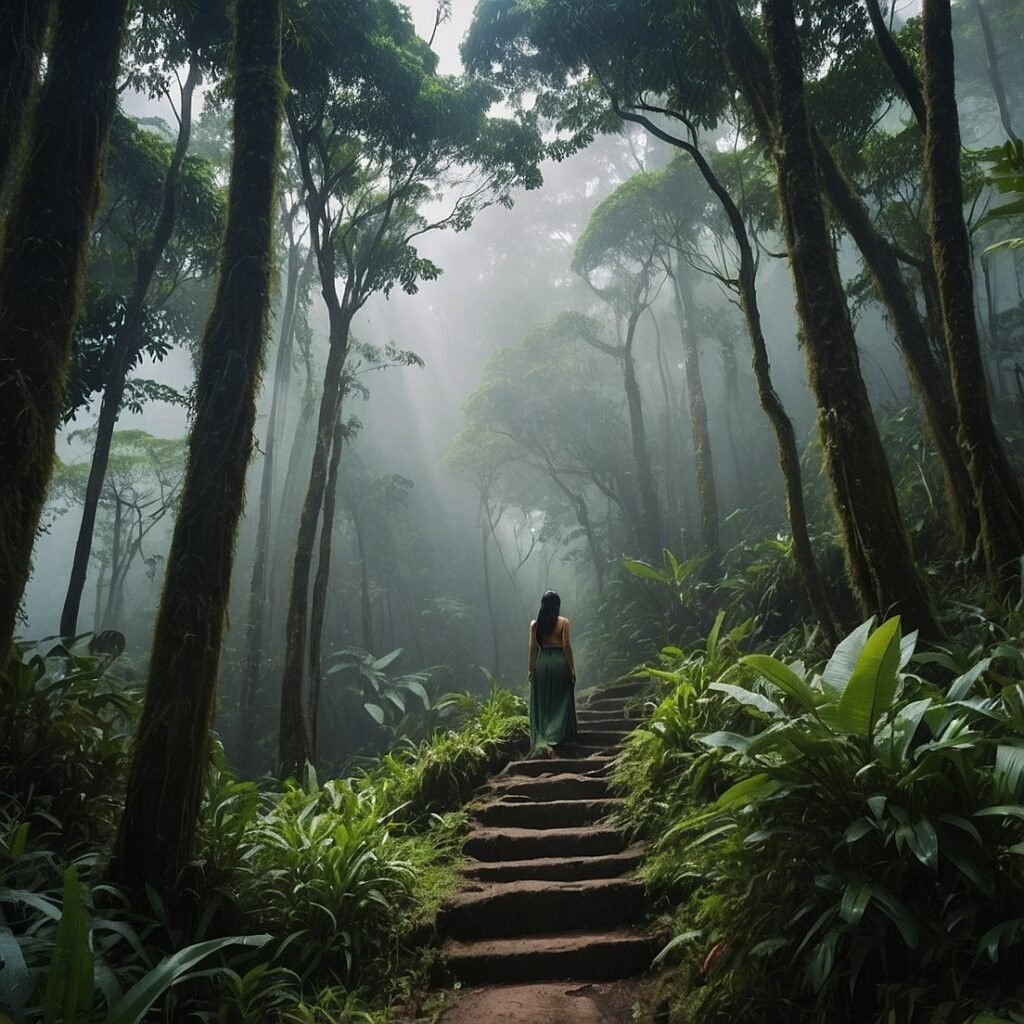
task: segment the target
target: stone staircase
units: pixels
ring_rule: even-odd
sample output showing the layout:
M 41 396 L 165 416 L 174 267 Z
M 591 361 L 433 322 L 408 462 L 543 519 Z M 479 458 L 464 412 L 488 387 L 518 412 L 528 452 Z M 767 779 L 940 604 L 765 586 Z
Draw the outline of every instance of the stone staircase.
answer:
M 442 942 L 435 968 L 435 982 L 439 987 L 456 981 L 468 986 L 502 985 L 571 980 L 598 982 L 631 977 L 646 971 L 665 936 L 644 925 L 645 903 L 642 884 L 630 877 L 644 853 L 604 820 L 620 802 L 609 794 L 607 776 L 615 749 L 638 722 L 627 714 L 627 705 L 644 692 L 644 683 L 626 683 L 590 691 L 578 712 L 579 739 L 558 758 L 514 762 L 483 788 L 471 816 L 472 826 L 462 848 L 469 859 L 463 870 L 464 885 L 442 910 L 437 923 Z

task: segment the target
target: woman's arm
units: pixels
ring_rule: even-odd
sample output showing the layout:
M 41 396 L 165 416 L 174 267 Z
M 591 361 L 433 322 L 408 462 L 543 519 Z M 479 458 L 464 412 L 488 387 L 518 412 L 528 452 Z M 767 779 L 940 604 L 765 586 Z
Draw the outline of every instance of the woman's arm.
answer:
M 528 672 L 528 679 L 532 679 L 534 672 L 537 651 L 537 647 L 535 635 L 536 625 L 536 621 L 531 621 L 529 632 Z
M 574 682 L 576 675 L 574 665 L 573 653 L 570 640 L 569 627 L 569 621 L 566 617 L 563 624 L 562 639 L 562 646 L 569 668 L 571 676 Z

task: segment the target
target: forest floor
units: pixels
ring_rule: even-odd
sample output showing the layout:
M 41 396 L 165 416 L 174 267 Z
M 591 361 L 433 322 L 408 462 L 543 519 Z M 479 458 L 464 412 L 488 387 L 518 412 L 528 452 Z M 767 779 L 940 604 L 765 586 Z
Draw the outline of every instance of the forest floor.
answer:
M 607 779 L 615 749 L 637 724 L 627 710 L 646 684 L 636 682 L 588 690 L 578 713 L 580 732 L 576 742 L 559 749 L 558 758 L 513 762 L 490 781 L 471 806 L 471 829 L 464 843 L 463 885 L 442 910 L 437 924 L 442 939 L 434 983 L 451 986 L 435 994 L 442 1024 L 619 1024 L 637 1019 L 634 1009 L 643 994 L 638 976 L 646 971 L 665 937 L 648 923 L 643 884 L 631 876 L 644 852 L 605 820 L 620 804 L 609 792 Z

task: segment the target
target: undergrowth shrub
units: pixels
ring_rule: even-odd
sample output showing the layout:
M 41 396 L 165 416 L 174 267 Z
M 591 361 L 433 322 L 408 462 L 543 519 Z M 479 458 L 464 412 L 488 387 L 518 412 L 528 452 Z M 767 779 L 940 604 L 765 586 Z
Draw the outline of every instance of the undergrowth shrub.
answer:
M 495 687 L 488 698 L 459 698 L 460 724 L 364 764 L 352 777 L 320 782 L 312 771 L 303 782 L 241 781 L 226 766 L 222 746 L 215 741 L 193 864 L 187 875 L 194 915 L 171 912 L 153 891 L 133 896 L 103 881 L 103 868 L 117 820 L 138 697 L 110 672 L 121 645 L 110 635 L 52 647 L 13 661 L 0 681 L 6 714 L 0 726 L 0 1021 L 131 1024 L 156 1011 L 166 1020 L 193 1018 L 224 1022 L 381 1020 L 389 1003 L 427 975 L 435 912 L 457 883 L 458 847 L 467 822 L 459 806 L 474 788 L 527 743 L 528 724 L 521 699 Z
M 967 666 L 942 649 L 915 656 L 915 636 L 901 637 L 896 618 L 873 630 L 868 622 L 843 641 L 820 671 L 758 653 L 741 656 L 711 681 L 707 672 L 677 655 L 681 677 L 622 755 L 615 778 L 656 849 L 645 871 L 653 887 L 677 903 L 678 934 L 663 954 L 666 961 L 681 957 L 676 973 L 680 1019 L 731 1021 L 965 1022 L 998 1006 L 1019 1007 L 1024 972 L 1024 654 L 1005 638 Z M 936 675 L 956 662 L 958 674 Z M 647 765 L 657 783 L 643 782 Z M 928 678 L 913 669 L 927 664 Z

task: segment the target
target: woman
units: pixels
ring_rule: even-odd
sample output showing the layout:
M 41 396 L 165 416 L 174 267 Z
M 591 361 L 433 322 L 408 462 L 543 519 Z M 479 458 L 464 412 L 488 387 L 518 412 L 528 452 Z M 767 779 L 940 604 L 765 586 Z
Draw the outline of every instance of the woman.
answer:
M 530 684 L 529 709 L 532 751 L 544 751 L 548 757 L 556 757 L 555 746 L 576 739 L 577 729 L 574 701 L 575 671 L 569 631 L 569 620 L 559 615 L 560 597 L 555 591 L 548 591 L 543 594 L 537 618 L 530 623 L 528 674 Z

